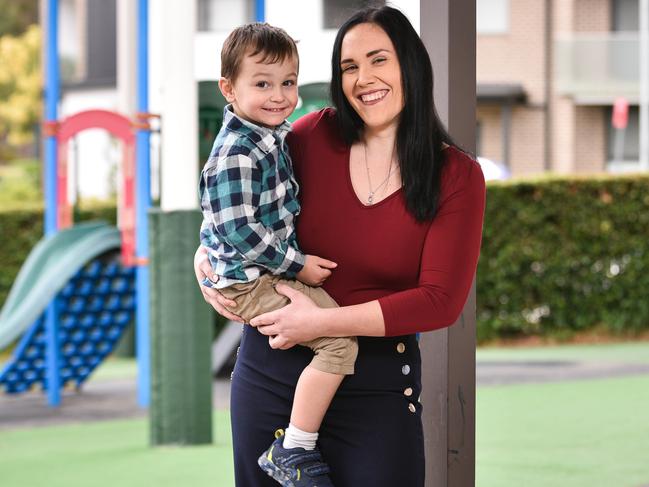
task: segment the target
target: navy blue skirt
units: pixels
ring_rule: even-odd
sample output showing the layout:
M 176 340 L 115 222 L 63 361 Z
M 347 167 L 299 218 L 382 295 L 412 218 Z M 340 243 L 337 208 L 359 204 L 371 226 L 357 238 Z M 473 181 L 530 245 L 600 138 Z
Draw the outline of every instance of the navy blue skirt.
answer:
M 387 338 L 359 337 L 359 352 L 354 375 L 345 378 L 326 415 L 320 430 L 318 445 L 332 470 L 331 477 L 335 487 L 357 487 L 362 484 L 377 487 L 422 487 L 424 483 L 424 447 L 419 398 L 421 387 L 421 363 L 418 345 L 415 335 Z M 288 426 L 295 386 L 301 372 L 312 359 L 312 351 L 299 345 L 286 351 L 270 349 L 267 337 L 248 325 L 244 327 L 240 350 L 233 374 L 231 393 L 231 415 L 236 487 L 275 487 L 279 485 L 257 467 L 257 458 L 273 442 L 275 430 Z

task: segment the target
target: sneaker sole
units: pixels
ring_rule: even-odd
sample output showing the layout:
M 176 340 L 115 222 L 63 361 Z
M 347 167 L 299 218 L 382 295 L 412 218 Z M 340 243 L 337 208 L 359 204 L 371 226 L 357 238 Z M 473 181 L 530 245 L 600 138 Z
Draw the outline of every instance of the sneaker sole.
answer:
M 282 471 L 277 468 L 275 464 L 268 460 L 265 455 L 260 456 L 258 460 L 258 464 L 263 471 L 269 476 L 278 482 L 284 487 L 295 487 L 295 485 Z

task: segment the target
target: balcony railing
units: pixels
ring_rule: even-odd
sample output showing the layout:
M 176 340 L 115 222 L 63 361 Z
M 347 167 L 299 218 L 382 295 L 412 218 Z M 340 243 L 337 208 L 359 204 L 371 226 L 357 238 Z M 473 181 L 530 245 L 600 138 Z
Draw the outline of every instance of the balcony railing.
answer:
M 574 34 L 569 38 L 555 40 L 555 79 L 557 91 L 562 94 L 569 95 L 585 103 L 609 103 L 619 96 L 623 96 L 633 102 L 637 101 L 639 97 L 639 34 L 632 32 L 611 32 L 591 34 Z

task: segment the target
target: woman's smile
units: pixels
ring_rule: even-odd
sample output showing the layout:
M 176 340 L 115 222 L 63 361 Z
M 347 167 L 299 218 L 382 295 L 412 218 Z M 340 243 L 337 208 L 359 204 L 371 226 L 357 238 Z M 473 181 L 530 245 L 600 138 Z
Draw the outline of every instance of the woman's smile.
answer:
M 363 93 L 358 97 L 363 103 L 367 105 L 371 105 L 376 104 L 383 100 L 387 94 L 388 94 L 389 90 L 386 89 L 382 90 L 375 90 L 371 92 L 367 93 Z

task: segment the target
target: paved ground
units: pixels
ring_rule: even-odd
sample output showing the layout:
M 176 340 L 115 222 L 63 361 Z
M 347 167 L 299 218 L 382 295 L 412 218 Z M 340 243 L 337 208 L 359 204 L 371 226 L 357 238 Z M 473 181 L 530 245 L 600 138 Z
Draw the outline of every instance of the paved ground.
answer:
M 34 392 L 18 396 L 11 396 L 0 393 L 0 430 L 29 427 L 123 418 L 142 417 L 146 416 L 146 411 L 138 407 L 136 401 L 136 386 L 134 378 L 103 378 L 89 381 L 81 391 L 65 390 L 62 400 L 64 406 L 60 408 L 49 408 L 42 393 Z M 485 386 L 551 382 L 613 377 L 641 374 L 649 374 L 649 363 L 631 363 L 555 360 L 519 361 L 487 360 L 477 362 L 477 386 Z M 214 383 L 213 396 L 215 409 L 227 409 L 229 401 L 229 379 L 217 379 Z
M 530 383 L 556 382 L 570 380 L 577 380 L 601 378 L 608 378 L 640 374 L 649 374 L 649 364 L 606 362 L 557 360 L 547 361 L 504 361 L 490 360 L 477 362 L 476 382 L 478 386 L 504 385 Z
M 45 396 L 40 392 L 31 392 L 26 394 L 13 396 L 0 393 L 0 431 L 7 429 L 75 423 L 90 421 L 111 420 L 124 418 L 145 417 L 147 411 L 137 406 L 136 383 L 134 379 L 103 379 L 88 382 L 81 391 L 65 390 L 62 396 L 63 407 L 51 408 L 47 406 Z M 218 409 L 227 409 L 229 402 L 229 379 L 219 379 L 213 385 L 213 406 Z

